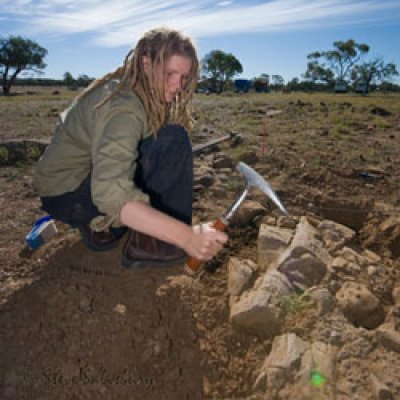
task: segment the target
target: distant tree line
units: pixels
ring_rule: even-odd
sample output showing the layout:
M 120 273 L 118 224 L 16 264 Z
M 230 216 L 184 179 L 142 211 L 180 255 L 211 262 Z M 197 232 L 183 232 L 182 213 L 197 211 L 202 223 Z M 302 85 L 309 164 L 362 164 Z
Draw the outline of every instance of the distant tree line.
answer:
M 40 78 L 36 78 L 30 77 L 26 78 L 16 79 L 14 83 L 15 86 L 22 86 L 26 85 L 31 86 L 66 86 L 72 90 L 76 90 L 80 87 L 86 87 L 96 78 L 92 78 L 84 74 L 80 75 L 75 79 L 68 71 L 64 75 L 63 79 Z
M 328 85 L 333 85 L 339 83 L 351 84 L 355 85 L 362 83 L 365 87 L 365 92 L 369 91 L 371 84 L 376 84 L 388 81 L 395 76 L 399 74 L 395 64 L 391 63 L 385 63 L 382 57 L 375 57 L 366 61 L 363 57 L 369 52 L 370 48 L 367 44 L 359 43 L 352 39 L 345 41 L 335 41 L 333 44 L 333 49 L 326 51 L 315 51 L 307 56 L 308 61 L 307 70 L 304 75 L 305 78 L 314 82 L 322 82 Z
M 377 89 L 388 91 L 400 91 L 400 87 L 390 81 L 393 77 L 399 75 L 396 65 L 392 63 L 385 63 L 382 57 L 375 57 L 367 60 L 363 57 L 369 52 L 369 45 L 362 43 L 358 43 L 352 39 L 345 41 L 337 41 L 333 43 L 333 49 L 325 51 L 315 51 L 307 56 L 307 69 L 301 79 L 295 78 L 286 83 L 281 75 L 264 73 L 250 80 L 241 79 L 233 80 L 237 75 L 243 73 L 243 67 L 239 60 L 231 53 L 226 53 L 221 50 L 214 50 L 204 56 L 199 79 L 198 90 L 219 93 L 228 90 L 266 92 L 271 90 L 294 91 L 314 91 L 331 90 L 338 83 L 355 86 L 362 83 L 366 92 Z M 74 78 L 70 72 L 65 72 L 62 80 L 31 78 L 22 79 L 17 76 L 23 71 L 41 74 L 46 65 L 43 60 L 47 54 L 47 50 L 34 41 L 18 36 L 11 36 L 7 38 L 0 38 L 0 77 L 3 94 L 8 95 L 13 84 L 46 85 L 64 85 L 72 89 L 88 86 L 94 79 L 84 74 Z
M 74 78 L 72 74 L 69 72 L 65 72 L 63 76 L 63 80 L 62 83 L 72 89 L 80 87 L 85 87 L 89 85 L 95 78 L 89 77 L 88 75 L 84 74 L 80 75 L 76 78 Z
M 223 89 L 228 88 L 241 92 L 246 92 L 252 89 L 257 92 L 266 92 L 270 90 L 297 91 L 321 91 L 332 90 L 339 83 L 356 88 L 362 86 L 364 94 L 372 90 L 400 91 L 400 86 L 390 82 L 393 77 L 399 75 L 395 64 L 384 62 L 383 58 L 377 57 L 367 60 L 363 58 L 369 51 L 369 45 L 350 40 L 344 41 L 337 41 L 333 43 L 333 49 L 326 51 L 316 51 L 308 55 L 307 71 L 302 76 L 302 80 L 295 78 L 286 83 L 281 75 L 272 75 L 265 73 L 250 80 L 238 79 L 233 81 L 232 78 L 243 71 L 241 64 L 232 54 L 227 54 L 219 50 L 215 50 L 206 55 L 202 61 L 202 73 L 199 85 L 199 90 L 220 93 Z

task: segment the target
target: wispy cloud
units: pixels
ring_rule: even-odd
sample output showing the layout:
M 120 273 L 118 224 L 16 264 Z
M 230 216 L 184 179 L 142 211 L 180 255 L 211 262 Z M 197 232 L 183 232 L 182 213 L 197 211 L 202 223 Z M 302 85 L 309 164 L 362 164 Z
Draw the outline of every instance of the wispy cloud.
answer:
M 67 35 L 84 32 L 91 33 L 93 41 L 100 45 L 109 46 L 129 45 L 146 30 L 161 25 L 168 25 L 182 30 L 198 38 L 223 34 L 277 31 L 323 27 L 329 25 L 339 25 L 377 20 L 399 20 L 400 2 L 396 0 L 323 0 L 232 1 L 226 0 L 218 2 L 207 0 L 200 0 L 196 2 L 189 0 L 117 0 L 100 2 L 96 0 L 22 0 L 8 1 L 0 0 L 0 15 L 10 21 L 14 21 L 20 32 L 12 32 L 27 34 L 41 32 L 56 35 Z
M 221 1 L 217 3 L 217 6 L 223 6 L 221 7 L 228 6 L 233 3 L 233 1 L 227 0 L 225 1 Z

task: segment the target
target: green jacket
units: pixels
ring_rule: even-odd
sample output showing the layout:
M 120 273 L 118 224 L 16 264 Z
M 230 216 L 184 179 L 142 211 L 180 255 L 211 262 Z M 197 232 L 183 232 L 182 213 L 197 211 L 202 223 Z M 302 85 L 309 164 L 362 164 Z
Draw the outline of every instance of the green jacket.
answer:
M 121 208 L 130 200 L 139 200 L 148 203 L 150 198 L 134 185 L 133 178 L 135 172 L 139 141 L 151 135 L 147 122 L 147 118 L 143 105 L 137 96 L 131 91 L 123 91 L 114 96 L 100 107 L 95 109 L 95 105 L 108 95 L 115 86 L 115 82 L 109 82 L 89 93 L 77 101 L 73 102 L 71 106 L 61 114 L 52 141 L 37 164 L 34 185 L 41 197 L 58 195 L 68 192 L 74 191 L 91 171 L 91 187 L 93 202 L 105 216 L 100 216 L 93 219 L 91 223 L 92 228 L 96 230 L 103 230 L 110 226 L 122 226 L 119 217 Z

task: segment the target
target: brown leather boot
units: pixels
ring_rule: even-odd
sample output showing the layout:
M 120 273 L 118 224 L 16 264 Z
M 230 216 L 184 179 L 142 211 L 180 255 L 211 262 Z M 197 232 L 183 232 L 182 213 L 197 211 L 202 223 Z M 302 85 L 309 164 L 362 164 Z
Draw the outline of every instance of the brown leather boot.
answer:
M 188 259 L 187 254 L 181 249 L 173 245 L 157 239 L 148 235 L 138 232 L 134 230 L 130 230 L 128 239 L 123 250 L 122 261 L 122 265 L 127 268 L 136 267 L 164 267 L 182 264 Z
M 127 231 L 127 228 L 111 228 L 107 231 L 96 232 L 91 229 L 89 224 L 87 225 L 83 225 L 79 227 L 81 238 L 86 247 L 93 251 L 107 251 L 112 249 L 118 246 L 119 241 L 122 237 Z

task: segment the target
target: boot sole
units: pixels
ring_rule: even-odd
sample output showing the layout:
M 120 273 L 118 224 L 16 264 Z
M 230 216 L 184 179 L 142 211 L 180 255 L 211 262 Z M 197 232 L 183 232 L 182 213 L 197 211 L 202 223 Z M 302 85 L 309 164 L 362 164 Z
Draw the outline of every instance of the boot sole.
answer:
M 82 238 L 82 241 L 87 248 L 92 251 L 99 252 L 108 251 L 118 247 L 120 240 L 119 238 L 117 241 L 104 245 L 98 246 L 100 245 L 94 245 L 94 244 L 87 241 Z
M 188 257 L 186 256 L 179 259 L 168 261 L 162 261 L 140 260 L 131 260 L 123 256 L 121 261 L 121 265 L 125 268 L 129 269 L 132 268 L 144 268 L 169 267 L 176 266 L 182 264 L 183 264 L 187 261 Z
M 109 243 L 102 245 L 97 245 L 89 241 L 85 235 L 81 233 L 80 236 L 83 243 L 89 250 L 97 252 L 102 252 L 111 250 L 117 247 L 118 247 L 120 241 L 123 237 L 125 235 L 125 231 L 120 237 Z

